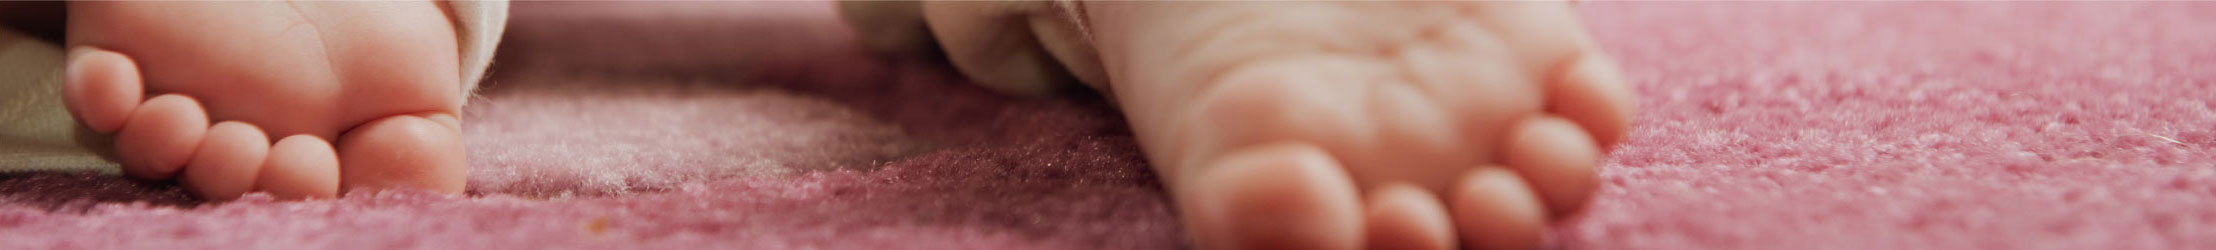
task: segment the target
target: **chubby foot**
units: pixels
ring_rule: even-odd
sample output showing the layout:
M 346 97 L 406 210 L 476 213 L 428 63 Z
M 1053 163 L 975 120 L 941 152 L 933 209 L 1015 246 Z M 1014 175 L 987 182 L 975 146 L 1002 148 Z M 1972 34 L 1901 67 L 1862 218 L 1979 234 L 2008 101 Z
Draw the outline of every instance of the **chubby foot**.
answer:
M 1597 51 L 1567 3 L 1543 2 L 1086 2 L 1084 7 L 1111 86 L 1147 153 L 1166 182 L 1198 246 L 1205 249 L 1531 249 L 1539 246 L 1547 221 L 1576 213 L 1597 189 L 1596 170 L 1606 152 L 1628 129 L 1633 103 L 1628 89 L 1612 64 Z
M 89 128 L 115 135 L 117 153 L 127 175 L 149 179 L 176 179 L 189 189 L 210 200 L 228 200 L 250 192 L 267 192 L 282 198 L 329 198 L 352 189 L 415 188 L 457 194 L 464 188 L 465 166 L 460 133 L 461 80 L 454 30 L 439 5 L 430 2 L 77 2 L 70 4 L 68 43 L 71 48 L 64 87 L 68 109 Z
M 1084 83 L 1106 92 L 1123 108 L 1142 146 L 1171 193 L 1195 243 L 1202 249 L 1528 249 L 1540 246 L 1546 222 L 1576 213 L 1596 190 L 1596 169 L 1606 151 L 1628 131 L 1634 102 L 1624 79 L 1593 45 L 1568 3 L 1509 1 L 1366 2 L 1053 1 L 1047 2 L 924 2 L 918 3 L 844 2 L 846 18 L 876 50 L 916 50 L 910 42 L 935 38 L 955 67 L 982 85 L 1017 94 L 1044 95 L 1068 82 Z

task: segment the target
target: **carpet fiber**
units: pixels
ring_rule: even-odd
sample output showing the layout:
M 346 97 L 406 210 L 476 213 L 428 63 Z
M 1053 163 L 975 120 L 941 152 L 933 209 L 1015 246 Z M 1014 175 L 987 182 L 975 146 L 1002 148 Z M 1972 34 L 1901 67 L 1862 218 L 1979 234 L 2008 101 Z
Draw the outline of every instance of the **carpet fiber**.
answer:
M 1180 225 L 1118 115 L 1098 98 L 1026 99 L 1001 96 L 967 85 L 947 67 L 919 59 L 886 59 L 861 53 L 826 2 L 666 2 L 610 3 L 518 3 L 510 33 L 487 87 L 467 110 L 471 168 L 469 197 L 408 193 L 358 194 L 332 201 L 277 202 L 258 196 L 231 203 L 202 203 L 169 185 L 77 172 L 0 175 L 0 249 L 209 248 L 238 249 L 673 249 L 1184 249 Z M 1639 126 L 1603 167 L 1604 186 L 1586 215 L 1556 225 L 1552 244 L 1575 249 L 2216 249 L 2216 67 L 2216 3 L 1865 3 L 1584 3 L 1587 25 L 1626 69 L 1642 98 Z

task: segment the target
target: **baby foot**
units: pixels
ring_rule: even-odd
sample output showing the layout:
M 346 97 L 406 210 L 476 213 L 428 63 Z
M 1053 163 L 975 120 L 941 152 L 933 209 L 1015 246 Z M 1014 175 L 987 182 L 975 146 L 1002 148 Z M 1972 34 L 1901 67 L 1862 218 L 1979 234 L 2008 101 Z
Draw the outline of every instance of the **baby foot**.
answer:
M 1040 95 L 1074 80 L 1106 91 L 1121 105 L 1160 177 L 1164 178 L 1195 241 L 1202 249 L 1458 249 L 1527 249 L 1538 245 L 1546 220 L 1574 213 L 1596 188 L 1594 169 L 1606 148 L 1623 135 L 1630 121 L 1631 95 L 1610 62 L 1602 60 L 1566 4 L 1525 2 L 1097 2 L 937 2 L 911 3 L 845 2 L 843 11 L 865 39 L 887 41 L 935 39 L 957 68 L 982 85 L 1017 94 Z M 913 47 L 872 43 L 873 50 L 901 50 Z M 927 22 L 929 36 L 901 29 L 917 27 Z
M 896 41 L 935 39 L 958 70 L 983 85 L 1015 94 L 1041 95 L 1074 80 L 1108 92 L 1123 109 L 1148 156 L 1171 192 L 1196 244 L 1202 249 L 1529 249 L 1538 245 L 1547 220 L 1575 213 L 1596 188 L 1595 169 L 1603 155 L 1629 128 L 1632 97 L 1612 64 L 1601 57 L 1566 2 L 1053 2 L 845 2 L 842 11 L 864 39 L 876 50 L 912 50 Z M 928 26 L 928 35 L 908 29 Z
M 463 188 L 465 164 L 459 134 L 459 109 L 462 99 L 456 33 L 437 2 L 72 2 L 68 10 L 68 43 L 71 50 L 65 79 L 65 99 L 71 112 L 90 129 L 116 135 L 116 151 L 127 175 L 151 179 L 179 178 L 181 184 L 211 200 L 227 200 L 248 192 L 261 191 L 288 198 L 333 197 L 348 189 L 419 188 L 454 194 Z
M 1165 181 L 1197 245 L 1204 249 L 1457 249 L 1529 249 L 1537 247 L 1547 220 L 1575 213 L 1597 188 L 1595 170 L 1607 148 L 1627 131 L 1632 109 L 1631 94 L 1610 62 L 1602 59 L 1567 3 L 1530 2 L 1086 2 L 1083 7 L 1112 89 L 1159 174 Z

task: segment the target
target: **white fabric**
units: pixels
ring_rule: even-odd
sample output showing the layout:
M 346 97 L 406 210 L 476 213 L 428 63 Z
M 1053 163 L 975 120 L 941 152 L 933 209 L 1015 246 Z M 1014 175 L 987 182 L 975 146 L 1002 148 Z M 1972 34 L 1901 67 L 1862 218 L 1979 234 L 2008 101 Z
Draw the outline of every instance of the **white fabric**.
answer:
M 0 29 L 0 172 L 38 170 L 89 170 L 119 173 L 116 163 L 106 160 L 98 154 L 108 146 L 108 139 L 97 135 L 77 124 L 63 106 L 61 85 L 64 51 L 57 45 L 5 29 Z
M 462 77 L 462 92 L 465 103 L 487 72 L 507 22 L 509 2 L 505 1 L 448 1 L 450 14 L 454 20 L 460 45 Z

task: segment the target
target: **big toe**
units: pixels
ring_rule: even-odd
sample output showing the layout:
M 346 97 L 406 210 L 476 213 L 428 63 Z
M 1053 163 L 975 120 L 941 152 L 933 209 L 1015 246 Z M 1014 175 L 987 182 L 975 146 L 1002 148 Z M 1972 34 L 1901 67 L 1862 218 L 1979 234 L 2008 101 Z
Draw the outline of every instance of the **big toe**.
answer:
M 451 194 L 463 192 L 466 182 L 466 158 L 458 122 L 450 115 L 435 114 L 426 116 L 400 115 L 368 122 L 348 132 L 339 139 L 338 154 L 343 166 L 340 172 L 341 187 L 348 191 L 357 189 L 376 190 L 399 188 L 411 188 Z
M 1362 222 L 1355 186 L 1335 161 L 1318 148 L 1303 144 L 1280 144 L 1252 148 L 1228 154 L 1178 186 L 1187 222 L 1201 249 L 1355 249 L 1360 242 Z

